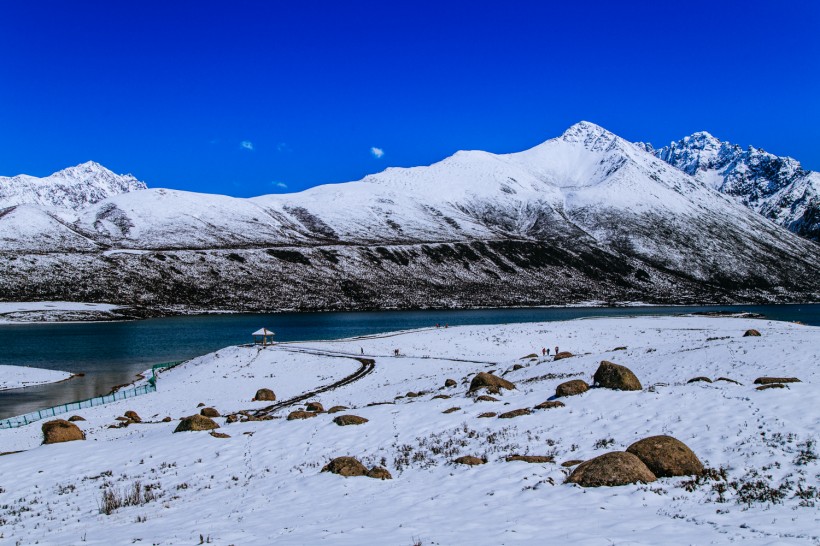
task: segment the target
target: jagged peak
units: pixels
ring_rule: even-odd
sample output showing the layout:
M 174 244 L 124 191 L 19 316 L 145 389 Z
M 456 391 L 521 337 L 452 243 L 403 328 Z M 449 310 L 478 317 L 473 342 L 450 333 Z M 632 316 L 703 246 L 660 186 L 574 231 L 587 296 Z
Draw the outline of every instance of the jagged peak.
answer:
M 569 127 L 561 136 L 563 140 L 571 142 L 583 142 L 592 139 L 597 139 L 603 137 L 610 139 L 615 138 L 615 135 L 604 128 L 594 123 L 583 120 Z

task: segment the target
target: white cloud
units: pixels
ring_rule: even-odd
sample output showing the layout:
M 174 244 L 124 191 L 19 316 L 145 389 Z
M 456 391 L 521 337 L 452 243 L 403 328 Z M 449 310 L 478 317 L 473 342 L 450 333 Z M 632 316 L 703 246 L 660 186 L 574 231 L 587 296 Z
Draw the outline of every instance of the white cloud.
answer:
M 252 151 L 254 150 L 254 146 L 252 142 L 250 141 L 245 140 L 240 142 L 240 147 L 247 150 Z
M 273 185 L 278 188 L 285 189 L 288 187 L 286 183 L 282 182 L 274 182 L 276 181 L 272 182 Z
M 382 158 L 384 154 L 384 150 L 380 148 L 376 147 L 371 147 L 370 151 L 372 155 L 376 158 Z

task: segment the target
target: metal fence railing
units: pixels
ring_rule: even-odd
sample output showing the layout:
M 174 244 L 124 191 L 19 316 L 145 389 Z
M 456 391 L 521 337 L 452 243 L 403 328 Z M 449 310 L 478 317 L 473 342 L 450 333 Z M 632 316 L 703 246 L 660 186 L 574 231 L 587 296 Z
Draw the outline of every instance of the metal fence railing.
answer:
M 157 391 L 157 379 L 160 372 L 170 369 L 185 361 L 176 361 L 153 365 L 151 371 L 151 376 L 146 384 L 134 388 L 117 390 L 106 395 L 68 403 L 0 420 L 0 429 L 20 427 L 37 421 L 69 412 L 98 406 L 130 398 Z

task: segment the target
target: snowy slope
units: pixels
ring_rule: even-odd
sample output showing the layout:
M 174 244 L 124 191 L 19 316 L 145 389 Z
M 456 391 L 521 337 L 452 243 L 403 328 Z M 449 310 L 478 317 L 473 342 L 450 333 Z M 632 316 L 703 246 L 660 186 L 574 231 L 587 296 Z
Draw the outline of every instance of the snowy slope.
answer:
M 707 132 L 699 132 L 656 150 L 650 144 L 640 144 L 644 149 L 719 191 L 735 198 L 740 202 L 787 229 L 816 242 L 820 242 L 820 173 L 804 170 L 799 162 L 789 157 L 780 157 L 751 146 L 745 150 L 737 145 L 720 141 Z
M 72 377 L 72 373 L 47 369 L 18 366 L 0 365 L 0 391 L 63 381 Z

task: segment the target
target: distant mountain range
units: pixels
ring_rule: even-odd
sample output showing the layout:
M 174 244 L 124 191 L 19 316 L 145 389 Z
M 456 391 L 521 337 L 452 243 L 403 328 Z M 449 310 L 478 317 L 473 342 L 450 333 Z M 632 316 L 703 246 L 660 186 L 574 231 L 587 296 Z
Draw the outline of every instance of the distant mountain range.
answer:
M 790 178 L 785 167 L 751 170 L 767 157 L 773 166 L 781 158 L 742 151 L 729 168 L 726 160 L 733 149 L 701 133 L 657 151 L 647 144 L 632 144 L 593 124 L 581 121 L 559 136 L 524 152 L 500 155 L 477 151 L 460 152 L 429 167 L 391 168 L 356 182 L 319 186 L 300 193 L 243 199 L 145 187 L 130 176 L 120 177 L 93 163 L 78 166 L 79 173 L 97 172 L 68 184 L 39 187 L 32 177 L 1 179 L 0 210 L 0 299 L 78 299 L 166 309 L 343 309 L 530 305 L 633 301 L 662 303 L 820 300 L 820 246 L 787 231 L 749 208 L 770 214 L 762 203 L 784 198 L 786 188 L 812 187 L 792 201 L 790 227 L 810 224 L 810 216 L 799 205 L 816 206 L 816 174 L 795 167 Z M 777 173 L 778 192 L 763 184 L 762 172 Z

